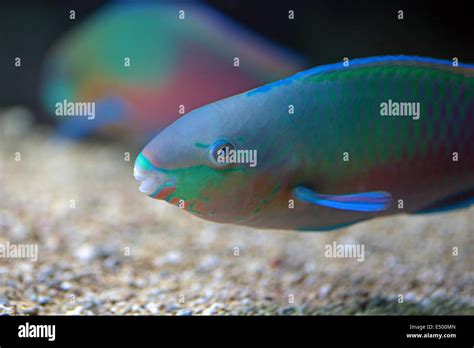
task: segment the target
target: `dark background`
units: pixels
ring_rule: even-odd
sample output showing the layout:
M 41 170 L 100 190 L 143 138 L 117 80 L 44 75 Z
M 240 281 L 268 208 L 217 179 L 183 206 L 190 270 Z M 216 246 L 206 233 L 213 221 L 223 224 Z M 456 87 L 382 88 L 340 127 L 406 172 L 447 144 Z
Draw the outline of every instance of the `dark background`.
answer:
M 210 0 L 206 3 L 252 29 L 302 54 L 312 66 L 340 61 L 342 57 L 354 58 L 378 55 L 399 54 L 417 55 L 448 59 L 458 57 L 460 61 L 474 63 L 474 22 L 471 1 L 416 1 L 340 0 L 336 1 L 272 0 L 245 1 L 241 0 Z M 78 0 L 68 1 L 38 0 L 2 0 L 0 7 L 0 54 L 1 70 L 0 107 L 21 104 L 31 108 L 41 115 L 38 99 L 40 69 L 48 48 L 72 25 L 77 25 L 91 13 L 108 2 L 106 1 Z M 13 59 L 17 56 L 22 56 L 22 69 L 14 69 Z M 287 21 L 288 9 L 295 9 L 295 21 Z M 70 8 L 76 10 L 76 21 L 70 21 L 68 17 Z M 404 20 L 397 20 L 397 12 L 401 8 L 404 12 Z

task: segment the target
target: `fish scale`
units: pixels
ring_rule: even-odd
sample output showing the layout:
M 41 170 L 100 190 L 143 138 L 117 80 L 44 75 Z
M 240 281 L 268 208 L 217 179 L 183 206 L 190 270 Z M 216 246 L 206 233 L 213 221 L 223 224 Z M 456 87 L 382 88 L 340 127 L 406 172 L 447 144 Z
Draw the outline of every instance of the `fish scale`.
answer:
M 351 71 L 335 74 L 328 79 L 337 78 L 337 74 L 341 74 L 340 81 L 334 82 L 333 86 L 326 84 L 324 88 L 335 95 L 340 93 L 341 97 L 333 103 L 338 105 L 337 114 L 341 121 L 337 123 L 341 128 L 341 132 L 352 127 L 350 122 L 343 123 L 344 114 L 349 114 L 356 109 L 361 116 L 363 107 L 370 103 L 377 108 L 379 104 L 374 99 L 382 101 L 389 99 L 404 101 L 419 101 L 423 107 L 433 101 L 427 101 L 422 89 L 409 88 L 405 90 L 401 88 L 392 88 L 377 94 L 377 98 L 372 98 L 364 96 L 357 105 L 350 103 L 352 96 L 345 98 L 348 94 L 341 93 L 340 90 L 344 88 L 343 82 L 347 79 L 359 80 L 360 88 L 372 78 L 386 78 L 390 81 L 405 80 L 412 74 L 416 76 L 416 69 L 422 70 L 428 75 L 430 68 L 396 67 L 377 67 L 372 72 L 370 66 L 365 69 L 358 69 L 351 77 Z M 437 147 L 447 141 L 452 142 L 465 139 L 451 136 L 441 124 L 448 124 L 448 129 L 453 126 L 452 122 L 462 122 L 463 118 L 456 118 L 446 112 L 441 105 L 435 105 L 433 114 L 424 114 L 421 119 L 414 122 L 408 120 L 392 119 L 385 120 L 382 122 L 392 122 L 391 127 L 376 127 L 375 131 L 382 133 L 394 140 L 399 139 L 395 142 L 382 142 L 372 149 L 382 152 L 386 151 L 390 153 L 382 153 L 381 158 L 387 160 L 392 159 L 396 160 L 397 156 L 401 156 L 405 147 L 413 143 L 403 138 L 403 130 L 412 129 L 412 140 L 418 140 L 416 145 L 420 146 L 421 154 L 426 153 L 429 144 L 436 139 L 432 146 Z M 362 140 L 368 136 L 367 132 L 372 132 L 372 127 L 365 127 L 366 133 L 352 134 Z M 472 102 L 473 98 L 466 97 L 459 102 L 466 108 Z M 434 89 L 434 97 L 442 96 L 444 92 L 441 88 L 438 92 Z M 434 82 L 426 80 L 436 86 L 436 80 L 439 79 L 438 75 L 432 75 Z M 324 80 L 325 76 L 314 77 L 314 82 Z M 449 103 L 456 98 L 446 99 L 445 103 Z M 352 146 L 354 153 L 363 153 L 359 151 Z M 345 137 L 347 143 L 353 141 L 349 137 Z M 362 141 L 353 144 L 364 145 Z M 342 139 L 341 134 L 335 138 Z M 390 82 L 385 85 L 390 87 Z M 420 150 L 416 153 L 420 156 Z M 463 128 L 457 127 L 458 131 Z M 363 122 L 364 118 L 358 121 Z M 450 137 L 445 140 L 445 136 Z M 468 117 L 467 113 L 463 116 Z M 427 136 L 432 133 L 431 137 Z

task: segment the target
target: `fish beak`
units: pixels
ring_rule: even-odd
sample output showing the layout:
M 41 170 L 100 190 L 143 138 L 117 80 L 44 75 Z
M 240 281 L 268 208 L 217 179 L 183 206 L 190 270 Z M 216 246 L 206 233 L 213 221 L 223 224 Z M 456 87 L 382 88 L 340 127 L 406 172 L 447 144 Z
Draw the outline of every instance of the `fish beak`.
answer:
M 169 180 L 169 176 L 164 173 L 154 170 L 145 170 L 135 165 L 134 168 L 134 176 L 136 180 L 140 182 L 139 190 L 144 193 L 152 197 L 157 198 L 158 194 L 165 188 L 174 187 L 173 183 Z

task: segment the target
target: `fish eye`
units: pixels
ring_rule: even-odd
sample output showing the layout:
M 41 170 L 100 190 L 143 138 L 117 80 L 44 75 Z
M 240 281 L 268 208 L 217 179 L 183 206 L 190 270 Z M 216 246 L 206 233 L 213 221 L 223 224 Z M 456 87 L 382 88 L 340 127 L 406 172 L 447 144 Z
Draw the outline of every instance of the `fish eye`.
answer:
M 211 162 L 214 166 L 219 168 L 231 166 L 234 163 L 230 163 L 225 159 L 228 155 L 230 150 L 235 150 L 234 145 L 230 141 L 223 139 L 219 139 L 213 143 L 210 147 L 209 152 L 209 158 Z

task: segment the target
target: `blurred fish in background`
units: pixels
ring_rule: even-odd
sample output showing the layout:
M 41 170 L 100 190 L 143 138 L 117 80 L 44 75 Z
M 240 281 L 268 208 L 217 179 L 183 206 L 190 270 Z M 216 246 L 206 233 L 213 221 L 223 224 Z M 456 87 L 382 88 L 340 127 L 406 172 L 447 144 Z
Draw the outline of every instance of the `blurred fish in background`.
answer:
M 295 54 L 261 37 L 206 6 L 200 3 L 176 2 L 152 2 L 144 1 L 133 3 L 125 1 L 108 4 L 78 26 L 67 32 L 53 47 L 44 66 L 41 93 L 43 105 L 51 115 L 55 115 L 58 104 L 77 103 L 95 103 L 94 117 L 59 117 L 58 133 L 63 136 L 79 138 L 98 133 L 114 134 L 122 139 L 143 141 L 151 137 L 185 113 L 208 103 L 233 95 L 294 73 L 304 68 L 304 61 Z

